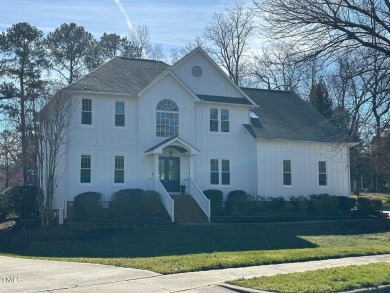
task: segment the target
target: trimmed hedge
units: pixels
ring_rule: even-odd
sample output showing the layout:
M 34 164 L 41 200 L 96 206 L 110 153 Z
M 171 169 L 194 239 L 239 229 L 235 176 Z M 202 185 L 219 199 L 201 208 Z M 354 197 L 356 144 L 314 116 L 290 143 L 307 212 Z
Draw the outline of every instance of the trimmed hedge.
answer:
M 19 219 L 26 220 L 30 220 L 36 217 L 38 213 L 37 188 L 34 186 L 15 186 L 7 189 L 0 193 L 0 219 L 5 219 L 7 215 L 14 213 Z
M 102 208 L 100 204 L 101 199 L 102 195 L 101 193 L 93 192 L 87 192 L 76 195 L 74 199 L 74 221 L 99 221 L 102 217 Z
M 241 190 L 234 190 L 230 192 L 229 191 L 225 205 L 226 210 L 234 215 L 240 214 L 244 214 L 248 211 L 249 201 L 248 202 L 249 197 L 247 193 L 245 191 Z
M 296 216 L 300 215 L 309 216 L 332 216 L 349 215 L 356 205 L 363 214 L 370 215 L 378 215 L 382 206 L 381 201 L 375 198 L 370 200 L 366 199 L 362 199 L 358 200 L 344 196 L 338 196 L 326 194 L 314 194 L 307 196 L 291 196 L 288 201 L 283 197 L 250 196 L 244 190 L 235 190 L 230 192 L 225 203 L 225 207 L 216 213 L 212 211 L 212 216 L 249 216 L 253 217 L 264 216 L 292 215 Z M 209 191 L 204 192 L 214 194 L 213 190 Z
M 124 189 L 114 193 L 112 197 L 112 201 L 110 203 L 110 210 L 111 214 L 115 220 L 129 220 L 138 218 L 142 218 L 144 206 L 144 191 L 141 189 Z
M 141 189 L 124 189 L 113 194 L 110 204 L 110 214 L 113 220 L 118 221 L 137 221 L 169 219 L 169 216 L 160 199 L 160 195 L 158 192 L 150 190 L 145 191 Z
M 204 195 L 210 200 L 211 214 L 220 214 L 222 210 L 223 197 L 223 193 L 221 190 L 215 189 L 208 189 L 204 191 L 203 190 Z
M 144 213 L 144 218 L 149 219 L 170 219 L 170 217 L 163 204 L 161 201 L 161 196 L 158 192 L 151 190 L 148 190 L 144 191 L 144 209 L 143 207 Z

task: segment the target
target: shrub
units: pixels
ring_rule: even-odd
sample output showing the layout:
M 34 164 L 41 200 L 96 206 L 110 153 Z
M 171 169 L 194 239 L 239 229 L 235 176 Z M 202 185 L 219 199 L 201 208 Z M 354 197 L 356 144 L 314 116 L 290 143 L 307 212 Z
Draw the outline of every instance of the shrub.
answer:
M 143 217 L 144 213 L 144 199 L 145 201 L 144 192 L 142 189 L 125 189 L 114 193 L 112 197 L 112 200 L 110 208 L 112 209 L 113 215 L 116 220 L 123 220 L 138 219 Z
M 340 204 L 339 199 L 335 196 L 327 196 L 329 195 L 323 196 L 319 195 L 317 199 L 312 201 L 312 204 L 316 213 L 322 215 L 329 215 L 336 214 L 338 211 Z
M 213 189 L 210 189 L 203 191 L 204 195 L 210 200 L 211 212 L 212 214 L 219 213 L 222 207 L 223 197 L 223 192 L 220 190 Z
M 377 215 L 379 214 L 382 207 L 382 203 L 381 200 L 375 197 L 371 199 L 370 199 L 366 197 L 358 197 L 357 200 L 357 206 L 358 210 L 367 215 Z
M 249 203 L 248 199 L 249 197 L 245 191 L 241 190 L 234 190 L 230 192 L 229 192 L 225 205 L 227 211 L 235 215 L 238 214 L 245 214 L 248 210 Z
M 102 196 L 101 193 L 93 192 L 87 192 L 76 195 L 74 199 L 74 219 L 77 221 L 94 221 L 98 220 L 101 216 L 101 210 L 100 201 Z
M 13 213 L 17 215 L 21 219 L 25 220 L 29 220 L 33 218 L 37 215 L 38 208 L 37 193 L 37 188 L 33 186 L 15 186 L 7 189 L 0 193 L 0 205 L 1 209 L 0 213 L 3 214 L 4 219 L 8 214 Z
M 274 211 L 281 210 L 285 207 L 285 199 L 282 197 L 270 197 L 269 200 L 269 206 L 270 210 Z
M 260 214 L 263 212 L 267 212 L 269 209 L 269 202 L 268 202 L 266 197 L 264 196 L 259 195 L 257 196 L 248 196 L 246 202 L 246 210 L 247 214 L 254 216 L 262 215 Z
M 169 215 L 166 210 L 160 199 L 161 195 L 157 192 L 152 190 L 148 190 L 143 193 L 144 198 L 143 202 L 144 206 L 143 209 L 145 218 L 146 217 L 159 218 L 163 219 L 168 218 L 166 219 L 170 218 Z
M 350 204 L 352 203 L 349 197 L 343 196 L 337 196 L 337 197 L 339 201 L 339 208 L 340 212 L 345 213 L 349 213 L 354 206 Z
M 382 205 L 383 205 L 381 200 L 375 197 L 374 197 L 370 199 L 371 211 L 372 214 L 377 215 L 379 214 L 381 209 L 382 209 Z
M 356 203 L 357 209 L 364 214 L 369 215 L 370 213 L 370 200 L 368 198 L 364 197 L 358 197 Z
M 289 199 L 290 202 L 294 207 L 296 211 L 301 210 L 301 206 L 302 208 L 305 203 L 306 206 L 307 204 L 307 198 L 305 196 L 301 195 L 297 196 L 290 196 Z M 304 204 L 302 204 L 300 203 L 304 202 Z M 302 210 L 304 210 L 303 208 Z

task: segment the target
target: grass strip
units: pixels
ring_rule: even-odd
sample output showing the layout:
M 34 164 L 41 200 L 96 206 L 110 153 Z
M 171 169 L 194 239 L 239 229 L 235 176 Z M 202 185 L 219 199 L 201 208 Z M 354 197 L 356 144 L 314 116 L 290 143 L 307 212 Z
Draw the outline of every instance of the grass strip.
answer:
M 262 251 L 223 252 L 193 254 L 141 258 L 120 258 L 62 257 L 33 257 L 33 258 L 64 261 L 102 264 L 122 267 L 142 269 L 148 270 L 163 274 L 173 274 L 186 272 L 203 271 L 208 270 L 261 265 L 307 261 L 356 256 L 372 255 L 390 253 L 390 247 L 374 246 L 370 246 L 371 251 L 368 251 L 366 247 L 331 247 L 325 248 L 303 249 L 270 250 Z
M 280 292 L 284 293 L 291 292 L 314 293 L 339 292 L 363 288 L 377 287 L 381 285 L 390 285 L 390 263 L 377 263 L 367 265 L 351 266 L 323 269 L 301 273 L 283 274 L 266 277 L 258 277 L 250 279 L 241 279 L 228 282 L 230 284 L 243 287 L 274 292 Z

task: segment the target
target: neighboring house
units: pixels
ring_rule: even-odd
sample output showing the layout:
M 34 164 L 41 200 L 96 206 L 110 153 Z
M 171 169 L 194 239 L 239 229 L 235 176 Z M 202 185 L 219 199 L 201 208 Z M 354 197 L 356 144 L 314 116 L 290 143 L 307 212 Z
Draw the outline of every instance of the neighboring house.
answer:
M 114 192 L 127 188 L 153 189 L 162 194 L 162 200 L 172 218 L 174 203 L 169 194 L 181 192 L 179 187 L 183 184 L 209 218 L 210 214 L 209 202 L 201 191 L 208 189 L 221 189 L 226 197 L 229 191 L 240 189 L 255 195 L 289 197 L 293 195 L 304 195 L 324 193 L 349 196 L 350 192 L 349 171 L 349 143 L 344 143 L 340 131 L 306 103 L 291 92 L 243 88 L 237 87 L 202 49 L 197 48 L 172 66 L 156 61 L 120 57 L 116 57 L 62 90 L 75 98 L 77 106 L 75 120 L 68 130 L 65 156 L 63 161 L 65 168 L 53 200 L 53 208 L 60 210 L 60 224 L 67 215 L 67 206 L 78 193 L 96 191 L 103 194 L 104 200 L 109 201 Z

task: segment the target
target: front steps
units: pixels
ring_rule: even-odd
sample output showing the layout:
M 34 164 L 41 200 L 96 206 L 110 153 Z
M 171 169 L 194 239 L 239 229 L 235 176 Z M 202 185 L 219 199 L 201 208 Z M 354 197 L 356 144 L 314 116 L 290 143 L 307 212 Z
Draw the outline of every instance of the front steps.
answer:
M 174 208 L 175 222 L 180 223 L 208 223 L 208 219 L 196 202 L 190 195 L 170 195 L 174 202 Z

